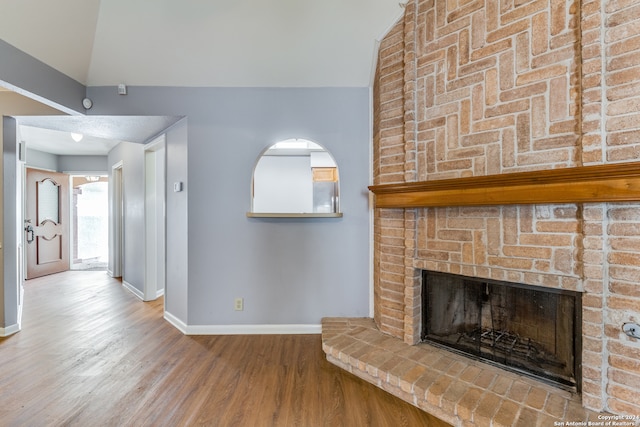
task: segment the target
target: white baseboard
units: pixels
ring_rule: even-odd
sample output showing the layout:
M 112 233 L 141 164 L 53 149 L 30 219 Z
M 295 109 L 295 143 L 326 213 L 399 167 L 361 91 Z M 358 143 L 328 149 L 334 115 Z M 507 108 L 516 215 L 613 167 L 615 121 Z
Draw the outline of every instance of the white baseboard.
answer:
M 23 304 L 19 305 L 18 308 L 17 325 L 18 330 L 21 330 L 22 319 L 23 311 Z
M 6 337 L 14 334 L 20 331 L 20 327 L 18 324 L 14 324 L 7 327 L 1 328 L 0 329 L 0 337 Z
M 321 334 L 322 328 L 320 324 L 314 325 L 294 324 L 272 325 L 187 325 L 179 319 L 171 314 L 165 311 L 164 318 L 185 335 L 257 335 L 280 334 Z
M 143 293 L 131 284 L 123 280 L 122 283 L 123 286 L 141 300 L 144 300 L 144 296 Z
M 185 335 L 187 334 L 187 325 L 179 319 L 170 313 L 166 311 L 164 313 L 164 319 Z
M 165 295 L 163 294 L 165 293 L 164 289 L 159 289 L 161 290 L 157 290 L 156 294 L 156 298 L 159 298 Z
M 114 278 L 114 274 L 112 270 L 108 269 L 107 270 L 107 275 L 110 277 Z
M 320 334 L 322 330 L 320 323 L 316 325 L 294 324 L 284 324 L 280 325 L 187 325 L 185 335 L 255 335 L 278 334 Z

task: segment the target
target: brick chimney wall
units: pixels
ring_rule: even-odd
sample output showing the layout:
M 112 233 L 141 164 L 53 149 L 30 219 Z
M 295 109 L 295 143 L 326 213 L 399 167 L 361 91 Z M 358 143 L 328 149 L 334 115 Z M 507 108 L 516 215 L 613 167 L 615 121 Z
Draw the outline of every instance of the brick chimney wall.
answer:
M 373 102 L 375 106 L 373 129 L 373 157 L 374 183 L 402 182 L 404 178 L 405 152 L 404 143 L 404 39 L 403 22 L 401 21 L 392 28 L 380 45 L 373 96 Z M 404 224 L 402 210 L 375 210 L 374 215 L 374 232 L 376 236 L 374 243 L 374 263 L 377 267 L 374 279 L 374 317 L 378 326 L 384 331 L 396 336 L 402 334 L 404 311 L 403 301 L 404 289 L 404 247 Z
M 374 88 L 374 184 L 433 180 L 640 160 L 640 0 L 566 2 L 561 0 L 410 0 L 404 15 L 381 42 Z M 628 321 L 640 322 L 640 204 L 592 204 L 396 209 L 376 209 L 374 216 L 374 283 L 375 321 L 379 329 L 414 345 L 420 339 L 420 269 L 426 269 L 583 292 L 583 404 L 586 408 L 640 416 L 640 342 L 621 333 L 621 324 Z

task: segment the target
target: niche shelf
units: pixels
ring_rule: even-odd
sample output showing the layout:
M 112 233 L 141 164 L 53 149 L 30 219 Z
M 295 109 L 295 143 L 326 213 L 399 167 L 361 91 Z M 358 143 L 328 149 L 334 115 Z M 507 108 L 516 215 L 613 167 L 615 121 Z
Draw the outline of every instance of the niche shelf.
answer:
M 343 216 L 342 212 L 334 213 L 271 213 L 251 212 L 247 212 L 246 216 L 250 218 L 340 218 Z

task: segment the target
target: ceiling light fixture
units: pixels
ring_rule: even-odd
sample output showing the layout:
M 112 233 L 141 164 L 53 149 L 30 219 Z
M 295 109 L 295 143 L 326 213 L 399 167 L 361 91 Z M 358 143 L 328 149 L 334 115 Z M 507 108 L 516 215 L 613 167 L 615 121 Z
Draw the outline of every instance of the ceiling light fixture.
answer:
M 76 142 L 80 142 L 83 138 L 83 134 L 77 133 L 71 133 L 71 138 Z

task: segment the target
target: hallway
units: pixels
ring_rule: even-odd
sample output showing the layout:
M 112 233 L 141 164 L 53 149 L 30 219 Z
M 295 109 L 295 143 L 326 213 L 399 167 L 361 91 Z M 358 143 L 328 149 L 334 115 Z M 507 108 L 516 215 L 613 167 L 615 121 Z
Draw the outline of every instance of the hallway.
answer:
M 210 336 L 184 336 L 162 318 L 162 299 L 144 304 L 102 271 L 71 271 L 26 281 L 22 332 L 0 340 L 0 360 L 4 361 L 0 381 L 0 418 L 2 426 L 171 426 L 194 425 L 221 426 L 440 426 L 446 425 L 408 404 L 326 362 L 318 335 Z

